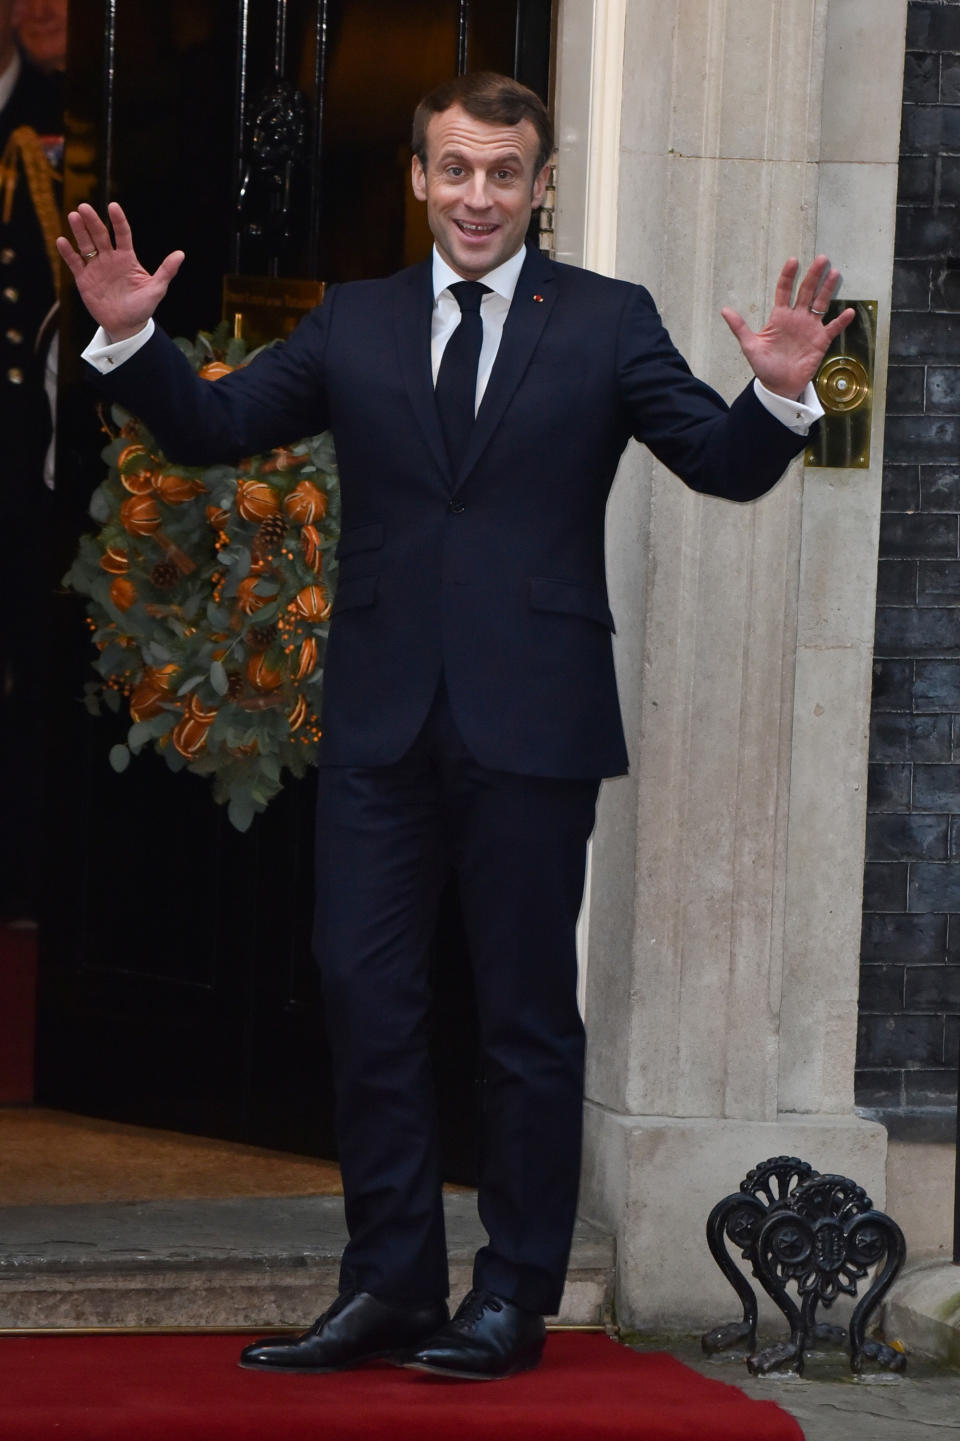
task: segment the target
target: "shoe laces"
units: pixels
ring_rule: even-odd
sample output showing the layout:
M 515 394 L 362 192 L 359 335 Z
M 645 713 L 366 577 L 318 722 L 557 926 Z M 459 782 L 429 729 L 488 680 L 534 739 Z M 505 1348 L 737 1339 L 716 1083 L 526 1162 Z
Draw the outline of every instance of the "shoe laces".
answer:
M 485 1311 L 499 1312 L 503 1310 L 503 1303 L 500 1299 L 488 1292 L 471 1290 L 464 1299 L 456 1315 L 456 1328 L 470 1332 L 482 1319 Z

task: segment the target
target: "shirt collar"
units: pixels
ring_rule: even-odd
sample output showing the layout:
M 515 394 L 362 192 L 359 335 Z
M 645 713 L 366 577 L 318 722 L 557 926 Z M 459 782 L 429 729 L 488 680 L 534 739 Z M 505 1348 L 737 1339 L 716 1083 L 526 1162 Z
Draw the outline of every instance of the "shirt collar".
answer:
M 526 255 L 526 246 L 521 246 L 517 253 L 480 278 L 483 283 L 509 303 L 512 299 Z M 441 292 L 462 279 L 445 261 L 434 245 L 433 254 L 433 292 L 435 303 Z
M 15 49 L 13 57 L 6 69 L 0 75 L 0 111 L 4 108 L 10 99 L 19 78 L 22 66 L 19 52 Z

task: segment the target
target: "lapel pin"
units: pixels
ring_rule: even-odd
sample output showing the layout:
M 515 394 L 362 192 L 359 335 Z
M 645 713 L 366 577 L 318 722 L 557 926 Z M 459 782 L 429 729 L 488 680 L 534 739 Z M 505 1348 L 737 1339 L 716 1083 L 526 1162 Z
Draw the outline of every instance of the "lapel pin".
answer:
M 539 294 L 534 294 L 532 298 L 534 302 L 543 303 L 543 296 Z

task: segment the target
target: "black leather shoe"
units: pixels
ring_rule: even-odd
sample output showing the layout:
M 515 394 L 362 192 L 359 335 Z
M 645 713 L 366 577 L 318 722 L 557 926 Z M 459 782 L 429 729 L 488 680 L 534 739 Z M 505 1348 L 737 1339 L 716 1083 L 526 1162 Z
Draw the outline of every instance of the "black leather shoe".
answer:
M 247 1346 L 241 1354 L 239 1365 L 249 1369 L 312 1373 L 335 1371 L 394 1356 L 420 1344 L 446 1322 L 449 1314 L 445 1302 L 410 1304 L 382 1300 L 366 1292 L 347 1292 L 342 1294 L 308 1331 L 293 1339 L 285 1338 L 265 1339 Z
M 401 1365 L 435 1374 L 466 1379 L 501 1379 L 535 1367 L 541 1359 L 545 1338 L 545 1325 L 542 1316 L 524 1310 L 488 1292 L 472 1290 L 464 1299 L 453 1318 L 423 1344 L 400 1359 Z

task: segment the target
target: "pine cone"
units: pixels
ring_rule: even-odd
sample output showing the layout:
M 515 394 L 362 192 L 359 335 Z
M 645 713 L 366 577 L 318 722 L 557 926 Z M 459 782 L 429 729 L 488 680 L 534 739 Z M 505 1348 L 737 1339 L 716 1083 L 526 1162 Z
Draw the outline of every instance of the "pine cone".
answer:
M 277 630 L 276 625 L 254 626 L 246 632 L 246 642 L 250 650 L 258 653 L 266 651 L 276 638 Z
M 260 524 L 255 539 L 255 544 L 260 551 L 265 553 L 282 541 L 286 533 L 287 525 L 285 517 L 278 513 L 266 517 Z
M 228 683 L 227 694 L 229 698 L 235 700 L 243 693 L 244 687 L 244 678 L 242 674 L 238 672 L 231 672 L 228 677 Z
M 168 561 L 160 561 L 153 566 L 150 577 L 152 586 L 160 590 L 168 590 L 175 586 L 179 578 L 179 573 L 176 566 Z

